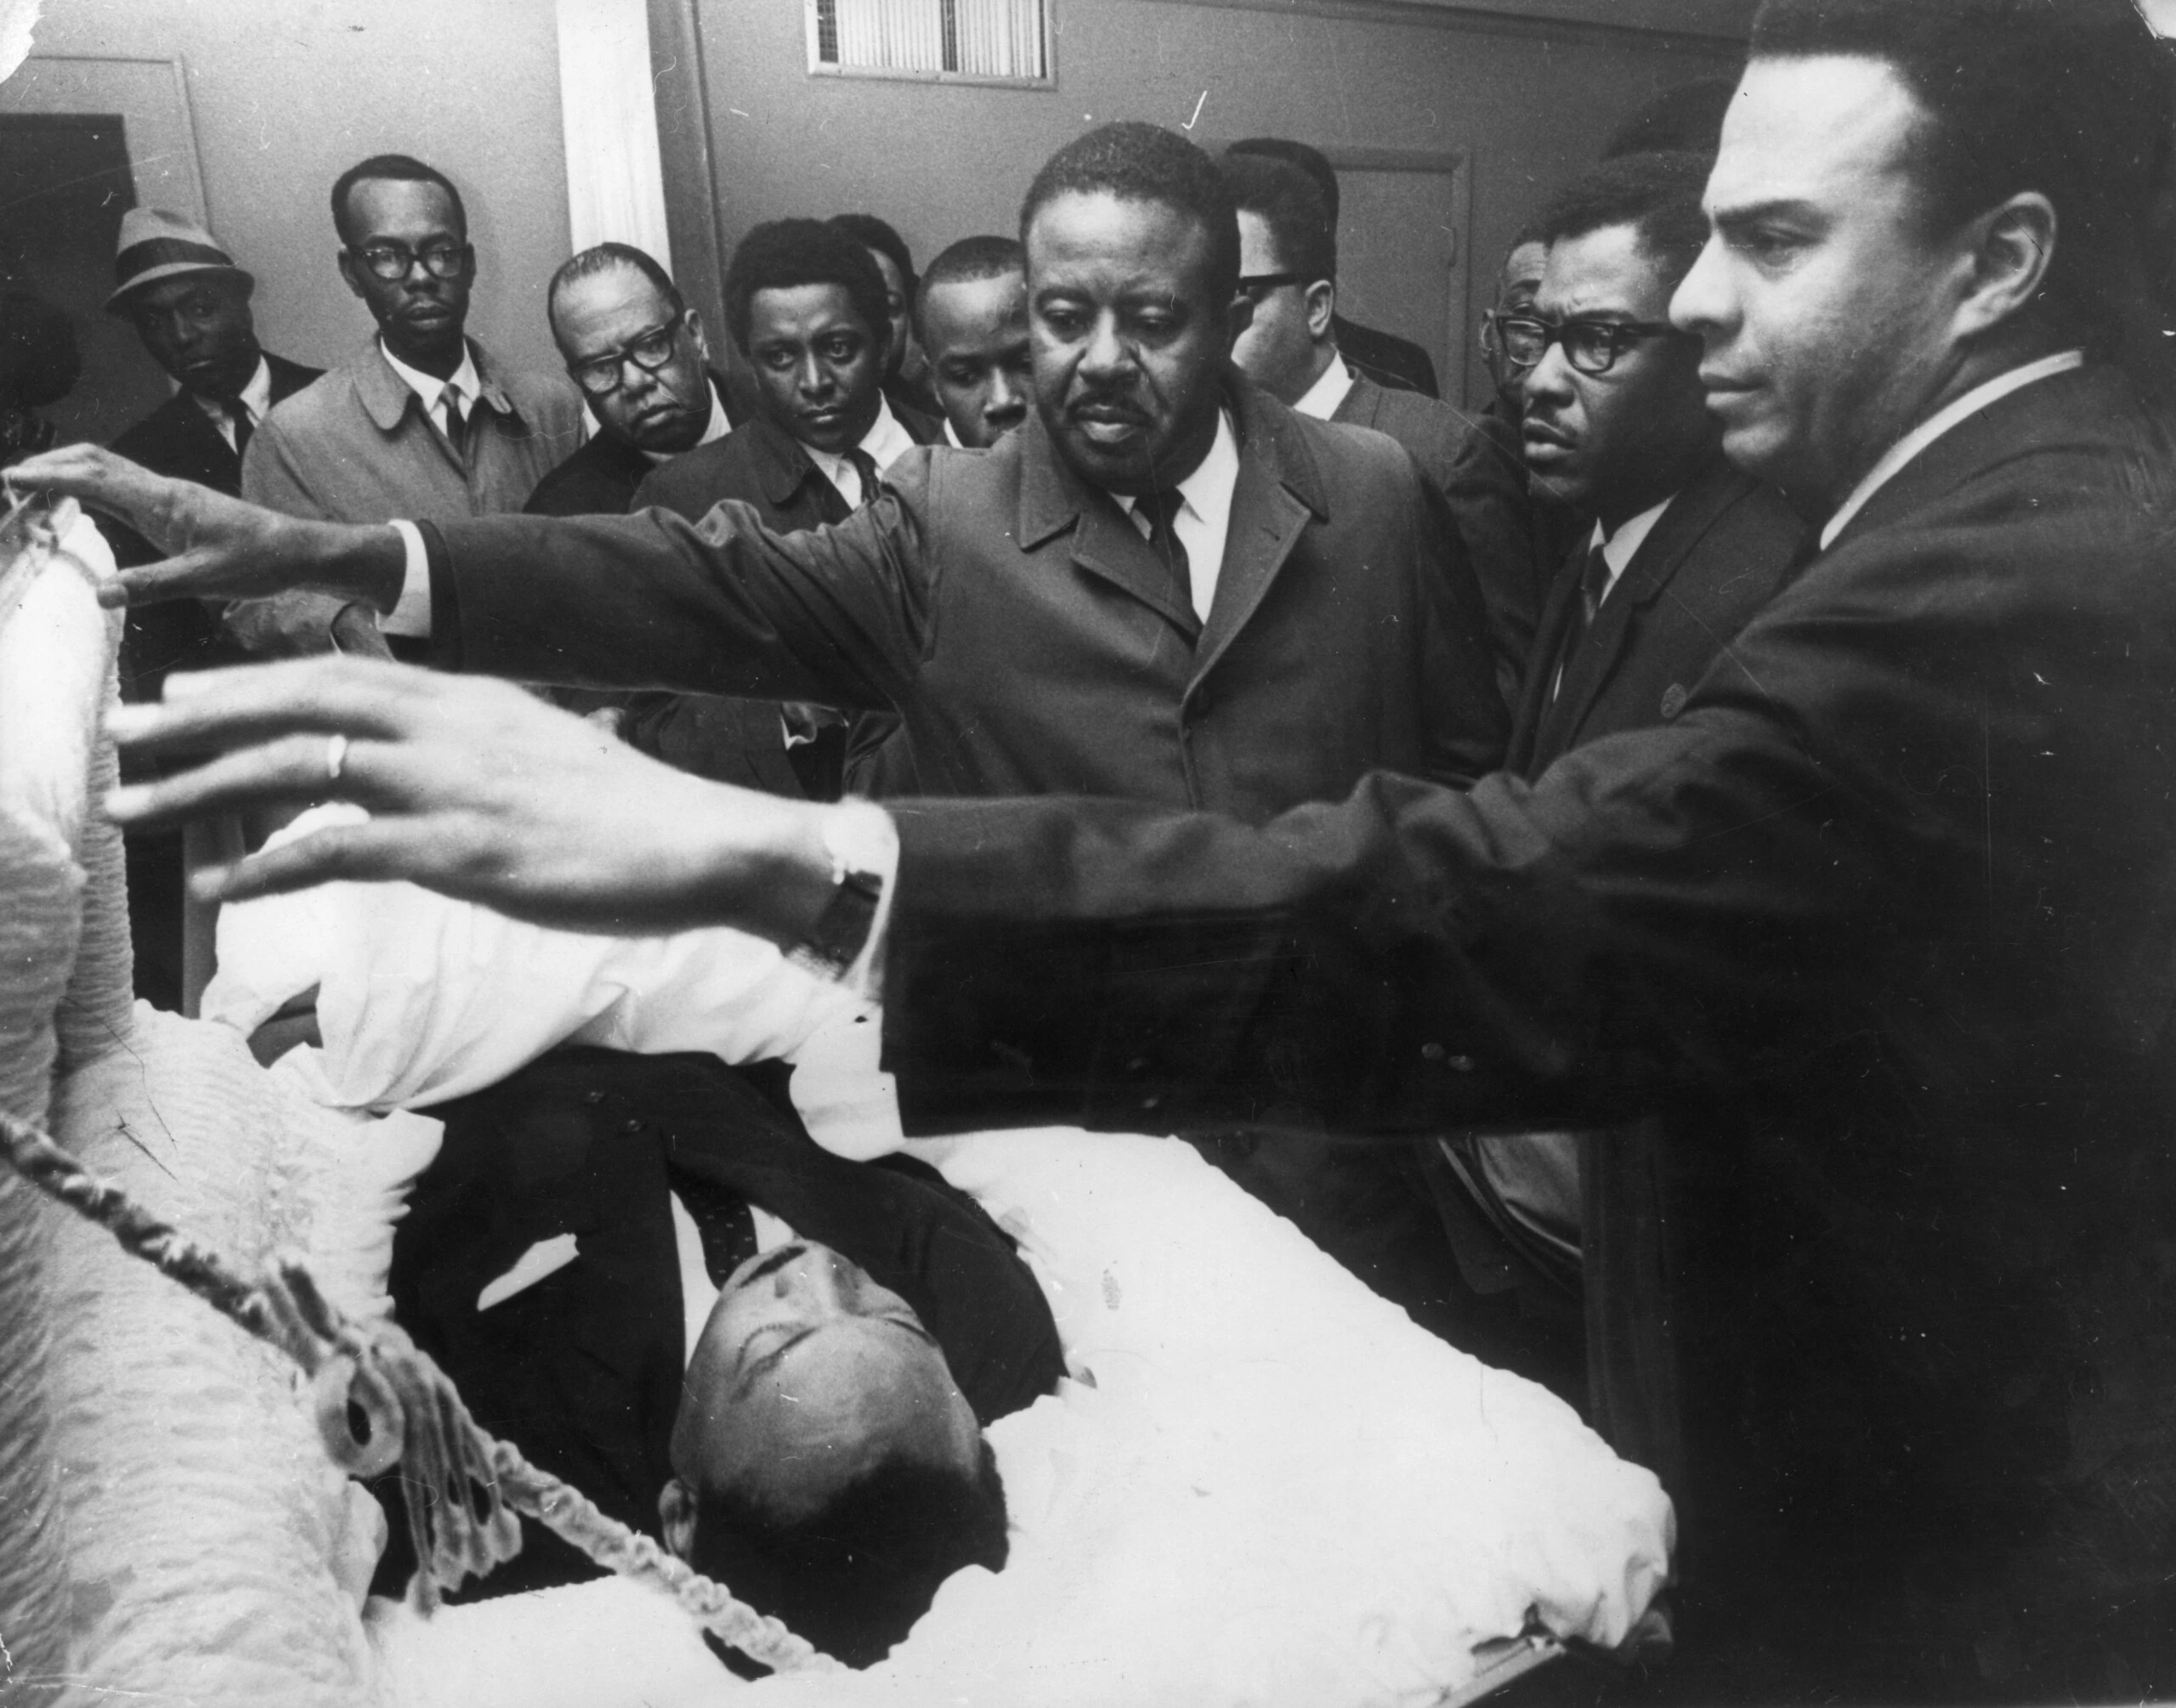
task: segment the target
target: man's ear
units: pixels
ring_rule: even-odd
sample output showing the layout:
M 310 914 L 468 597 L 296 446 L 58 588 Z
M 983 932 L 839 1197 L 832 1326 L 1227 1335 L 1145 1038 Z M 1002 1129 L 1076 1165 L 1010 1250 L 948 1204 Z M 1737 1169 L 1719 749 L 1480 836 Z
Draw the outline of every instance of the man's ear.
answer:
M 1969 277 L 1958 313 L 1958 332 L 1964 338 L 1985 332 L 2012 319 L 2031 303 L 2043 288 L 2058 238 L 2058 217 L 2053 204 L 2042 194 L 2028 191 L 2016 194 L 1973 222 Z
M 701 364 L 706 368 L 710 365 L 711 359 L 706 335 L 698 311 L 691 308 L 685 311 L 684 322 Z
M 337 264 L 340 274 L 351 293 L 359 298 L 364 298 L 365 293 L 355 269 L 354 258 L 347 248 L 343 247 L 337 253 Z
M 1319 344 L 1331 337 L 1331 324 L 1336 311 L 1336 286 L 1333 280 L 1319 280 L 1307 286 L 1303 296 L 1307 325 L 1311 339 Z
M 691 1558 L 694 1546 L 698 1502 L 695 1494 L 684 1481 L 676 1475 L 661 1488 L 658 1502 L 663 1539 L 667 1550 L 683 1561 Z
M 1227 311 L 1227 329 L 1225 353 L 1229 357 L 1238 341 L 1250 328 L 1255 305 L 1244 291 L 1236 293 Z

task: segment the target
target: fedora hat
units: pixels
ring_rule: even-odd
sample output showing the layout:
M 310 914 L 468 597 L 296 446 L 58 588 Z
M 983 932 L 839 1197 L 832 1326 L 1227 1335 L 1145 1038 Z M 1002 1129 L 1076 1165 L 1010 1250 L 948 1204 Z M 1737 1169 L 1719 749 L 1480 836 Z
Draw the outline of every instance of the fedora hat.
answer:
M 122 218 L 116 262 L 117 287 L 105 305 L 109 313 L 125 316 L 133 293 L 167 279 L 194 273 L 218 273 L 253 284 L 252 274 L 236 266 L 230 255 L 208 232 L 180 214 L 158 208 L 140 206 L 128 210 Z

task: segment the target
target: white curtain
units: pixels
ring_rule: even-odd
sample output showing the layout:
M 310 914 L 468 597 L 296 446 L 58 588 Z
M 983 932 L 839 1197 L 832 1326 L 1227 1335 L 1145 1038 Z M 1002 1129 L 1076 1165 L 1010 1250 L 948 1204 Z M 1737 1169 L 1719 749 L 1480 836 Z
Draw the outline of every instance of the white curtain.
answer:
M 672 259 L 666 224 L 645 0 L 555 0 L 572 249 L 578 251 L 607 240 L 627 243 L 646 251 L 670 272 Z

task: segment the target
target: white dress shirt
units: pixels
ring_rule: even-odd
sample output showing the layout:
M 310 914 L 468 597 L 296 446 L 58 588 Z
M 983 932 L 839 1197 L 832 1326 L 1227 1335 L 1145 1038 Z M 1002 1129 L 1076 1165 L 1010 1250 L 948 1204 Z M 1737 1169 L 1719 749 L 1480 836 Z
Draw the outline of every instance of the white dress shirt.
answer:
M 271 404 L 271 374 L 268 361 L 261 355 L 255 370 L 236 400 L 253 428 L 261 423 Z M 236 426 L 227 401 L 191 392 L 191 400 L 217 429 L 231 449 L 236 446 Z
M 1197 615 L 1205 623 L 1211 609 L 1229 530 L 1231 511 L 1239 467 L 1236 436 L 1228 412 L 1220 411 L 1217 432 L 1208 453 L 1196 469 L 1177 484 L 1184 502 L 1173 519 L 1173 529 L 1187 554 L 1193 599 Z M 1113 495 L 1145 539 L 1151 524 L 1136 509 L 1136 501 L 1131 495 Z
M 1620 524 L 1614 533 L 1606 533 L 1598 520 L 1591 537 L 1590 548 L 1601 547 L 1610 574 L 1601 597 L 1604 602 L 1615 587 L 1624 571 L 1677 495 L 1674 494 Z
M 707 444 L 724 437 L 732 430 L 721 396 L 713 382 L 710 386 L 711 410 L 704 432 L 694 448 Z M 660 464 L 684 452 L 658 452 L 643 450 L 642 454 L 654 464 Z
M 456 393 L 462 418 L 466 422 L 481 393 L 481 381 L 474 365 L 472 353 L 464 339 L 462 363 L 452 375 L 443 380 L 414 369 L 391 353 L 381 337 L 378 348 L 396 375 L 414 392 L 422 404 L 426 415 L 441 432 L 451 435 L 446 405 L 448 393 Z
M 1305 394 L 1292 405 L 1298 413 L 1328 421 L 1355 384 L 1354 377 L 1343 361 L 1334 354 L 1329 365 Z
M 949 417 L 947 416 L 943 418 L 943 429 L 945 443 L 951 447 L 963 449 L 966 448 L 958 436 Z
M 880 472 L 915 443 L 890 410 L 887 401 L 880 396 L 879 410 L 871 427 L 856 446 L 869 455 Z M 849 458 L 830 454 L 804 444 L 802 447 L 818 468 L 837 489 L 850 508 L 859 508 L 863 500 L 860 478 Z
M 2071 349 L 2024 365 L 1976 387 L 1952 402 L 1895 444 L 1860 482 L 1822 528 L 1819 543 L 1823 551 L 1885 484 L 1934 442 L 1964 421 L 2028 383 L 2081 367 L 2084 359 L 2082 350 Z

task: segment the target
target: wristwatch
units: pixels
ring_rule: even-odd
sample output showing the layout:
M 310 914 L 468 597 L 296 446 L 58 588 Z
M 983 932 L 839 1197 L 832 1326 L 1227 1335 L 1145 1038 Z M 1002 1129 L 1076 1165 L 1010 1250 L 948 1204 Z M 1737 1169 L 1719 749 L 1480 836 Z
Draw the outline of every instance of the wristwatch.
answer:
M 896 832 L 881 810 L 860 802 L 825 815 L 822 834 L 831 871 L 832 893 L 806 934 L 787 950 L 788 959 L 807 970 L 834 981 L 846 979 L 869 950 L 884 898 L 887 873 L 896 862 Z

